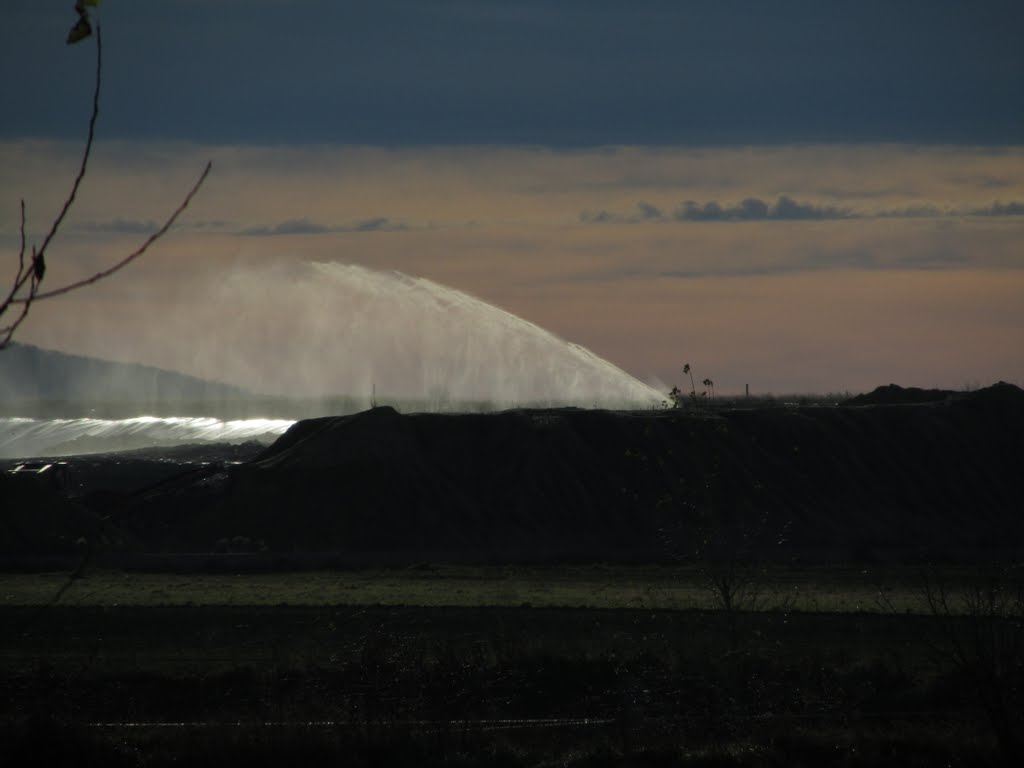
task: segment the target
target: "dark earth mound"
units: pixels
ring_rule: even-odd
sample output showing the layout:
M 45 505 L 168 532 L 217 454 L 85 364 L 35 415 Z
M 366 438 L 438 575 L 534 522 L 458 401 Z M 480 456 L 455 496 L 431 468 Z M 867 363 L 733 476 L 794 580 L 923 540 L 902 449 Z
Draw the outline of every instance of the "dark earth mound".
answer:
M 149 466 L 164 473 L 129 492 L 124 482 L 116 489 L 108 468 L 107 492 L 95 480 L 103 462 L 71 468 L 91 490 L 79 501 L 106 524 L 107 538 L 128 549 L 156 552 L 213 551 L 218 540 L 251 542 L 251 547 L 279 553 L 336 552 L 341 562 L 490 561 L 657 561 L 692 555 L 697 541 L 709 541 L 716 551 L 779 557 L 866 559 L 892 557 L 967 559 L 1024 552 L 1024 490 L 1021 486 L 1024 390 L 1000 383 L 987 389 L 937 398 L 886 386 L 872 393 L 880 404 L 690 411 L 614 412 L 576 409 L 518 410 L 485 414 L 401 414 L 386 406 L 350 416 L 302 420 L 255 458 L 236 464 L 204 460 Z
M 949 390 L 931 389 L 924 389 L 913 387 L 904 388 L 894 384 L 880 386 L 871 392 L 855 396 L 844 402 L 845 405 L 878 405 L 911 404 L 947 401 L 964 397 L 966 393 Z
M 512 411 L 496 414 L 403 416 L 385 407 L 350 417 L 317 419 L 299 423 L 254 461 L 237 468 L 223 513 L 225 523 L 250 536 L 301 549 L 330 546 L 363 551 L 461 552 L 492 559 L 649 559 L 687 553 L 696 534 L 769 547 L 785 536 L 788 551 L 843 550 L 866 557 L 887 550 L 953 553 L 1018 545 L 1022 540 L 1020 471 L 1024 392 L 1014 386 L 998 385 L 962 398 L 923 405 L 740 410 L 706 414 L 668 410 L 638 413 L 572 410 Z

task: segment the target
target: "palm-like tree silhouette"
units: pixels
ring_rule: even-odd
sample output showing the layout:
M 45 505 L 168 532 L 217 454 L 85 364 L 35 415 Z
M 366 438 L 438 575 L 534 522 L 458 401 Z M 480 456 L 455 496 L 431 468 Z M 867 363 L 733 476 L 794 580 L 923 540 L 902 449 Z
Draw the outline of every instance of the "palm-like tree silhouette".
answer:
M 686 363 L 683 368 L 684 375 L 689 375 L 691 382 L 691 396 L 695 401 L 696 397 L 695 385 L 693 377 L 691 370 L 690 364 Z

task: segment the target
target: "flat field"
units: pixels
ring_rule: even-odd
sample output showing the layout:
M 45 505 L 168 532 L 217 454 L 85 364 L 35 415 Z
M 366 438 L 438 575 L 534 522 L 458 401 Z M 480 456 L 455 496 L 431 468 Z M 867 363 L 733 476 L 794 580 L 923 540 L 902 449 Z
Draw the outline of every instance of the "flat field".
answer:
M 34 573 L 0 573 L 0 606 L 50 605 L 107 607 L 124 606 L 342 606 L 503 607 L 682 610 L 715 610 L 721 606 L 705 575 L 693 567 L 647 566 L 514 566 L 475 567 L 426 564 L 400 569 L 263 573 L 158 573 L 93 570 L 71 582 L 66 572 Z M 918 566 L 817 566 L 773 567 L 758 571 L 751 579 L 755 593 L 739 609 L 782 612 L 868 613 L 887 612 L 913 613 L 928 612 L 922 591 L 924 579 L 935 575 Z M 940 577 L 955 588 L 963 588 L 972 577 L 968 569 L 945 568 Z
M 69 582 L 67 574 L 0 574 L 0 685 L 8 732 L 3 742 L 10 764 L 63 749 L 80 764 L 160 765 L 216 759 L 221 764 L 266 765 L 305 756 L 306 763 L 461 765 L 754 765 L 997 764 L 1004 757 L 979 701 L 979 676 L 959 662 L 948 628 L 991 629 L 971 615 L 936 616 L 925 607 L 918 568 L 776 568 L 761 574 L 759 600 L 747 610 L 723 611 L 695 569 L 621 566 L 478 568 L 421 565 L 411 569 L 239 575 L 95 572 Z M 941 578 L 966 594 L 973 583 L 967 571 L 946 571 Z

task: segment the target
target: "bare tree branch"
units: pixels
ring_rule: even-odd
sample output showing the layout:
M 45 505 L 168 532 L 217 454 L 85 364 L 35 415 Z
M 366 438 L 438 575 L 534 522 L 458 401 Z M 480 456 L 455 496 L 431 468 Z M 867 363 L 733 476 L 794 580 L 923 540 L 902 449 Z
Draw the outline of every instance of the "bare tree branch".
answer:
M 25 201 L 21 198 L 20 203 L 20 220 L 19 229 L 20 237 L 19 260 L 19 266 L 16 278 L 15 283 L 19 280 L 24 269 L 24 259 L 26 247 L 25 220 L 26 221 Z
M 103 279 L 113 274 L 129 264 L 138 257 L 145 253 L 149 246 L 165 234 L 187 207 L 207 177 L 212 167 L 212 162 L 208 162 L 198 179 L 175 211 L 170 215 L 161 228 L 148 237 L 144 243 L 131 253 L 110 267 L 97 273 L 90 277 L 58 288 L 36 294 L 33 300 L 42 300 L 65 294 Z M 27 299 L 15 299 L 13 303 L 27 303 Z
M 102 77 L 102 47 L 100 27 L 98 22 L 95 27 L 97 54 L 92 109 L 85 143 L 79 168 L 68 195 L 39 247 L 33 245 L 31 259 L 26 266 L 25 203 L 21 201 L 20 228 L 20 245 L 17 269 L 6 297 L 0 303 L 0 317 L 17 304 L 21 309 L 9 324 L 0 328 L 0 351 L 8 346 L 16 330 L 25 321 L 34 302 L 62 295 L 99 281 L 115 273 L 145 253 L 149 247 L 166 233 L 189 204 L 210 173 L 212 164 L 208 162 L 197 180 L 179 205 L 160 228 L 135 250 L 111 266 L 88 278 L 46 291 L 39 290 L 46 273 L 45 255 L 75 200 L 86 173 L 95 135 L 95 127 L 98 116 Z M 68 42 L 76 42 L 91 32 L 85 5 L 76 6 L 79 16 L 79 23 L 73 30 Z
M 0 316 L 11 305 L 15 298 L 20 286 L 24 284 L 25 275 L 35 272 L 33 271 L 25 272 L 25 254 L 26 248 L 25 225 L 25 207 L 24 200 L 20 200 L 20 242 L 18 268 L 10 292 L 0 307 Z M 30 302 L 26 302 L 18 316 L 11 325 L 0 327 L 0 350 L 7 346 L 14 331 L 24 320 L 28 313 Z M 33 262 L 35 259 L 35 253 L 33 253 Z
M 85 175 L 95 135 L 95 126 L 99 112 L 99 99 L 101 86 L 102 66 L 102 43 L 100 25 L 96 23 L 96 38 L 97 52 L 95 82 L 91 116 L 89 121 L 87 137 L 80 166 L 70 192 L 58 215 L 54 220 L 39 250 L 40 253 L 44 253 L 58 230 L 63 220 L 74 201 L 78 190 Z

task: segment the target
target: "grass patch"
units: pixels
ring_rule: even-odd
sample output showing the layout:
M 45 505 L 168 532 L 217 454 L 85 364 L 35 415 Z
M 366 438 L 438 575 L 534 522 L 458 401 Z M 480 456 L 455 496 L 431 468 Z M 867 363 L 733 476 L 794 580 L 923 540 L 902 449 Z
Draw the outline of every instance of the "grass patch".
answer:
M 267 606 L 282 605 L 313 606 L 530 607 L 573 607 L 598 609 L 713 610 L 719 606 L 696 569 L 666 566 L 486 567 L 422 566 L 404 569 L 228 574 L 219 573 L 193 574 L 149 573 L 90 570 L 62 593 L 58 603 L 71 606 Z M 761 611 L 850 613 L 869 612 L 923 613 L 918 569 L 910 567 L 850 568 L 817 566 L 804 568 L 771 568 L 758 582 L 760 595 L 754 608 Z M 49 605 L 68 582 L 67 573 L 0 573 L 0 607 Z M 964 575 L 950 571 L 950 584 L 963 583 Z
M 0 686 L 8 733 L 0 763 L 20 764 L 28 754 L 79 755 L 81 764 L 139 765 L 192 764 L 205 754 L 221 765 L 282 762 L 285 755 L 304 755 L 308 764 L 567 765 L 838 765 L 912 764 L 995 765 L 995 743 L 976 697 L 978 675 L 957 665 L 942 644 L 942 621 L 922 612 L 892 610 L 897 598 L 916 601 L 915 569 L 776 569 L 766 574 L 765 608 L 731 617 L 707 607 L 711 598 L 692 569 L 659 567 L 467 568 L 423 566 L 404 570 L 228 575 L 94 572 L 68 589 L 58 604 L 47 604 L 65 574 L 5 575 L 0 579 Z M 806 608 L 772 609 L 792 592 L 799 592 Z M 949 579 L 967 585 L 970 574 L 950 572 Z M 885 600 L 876 599 L 878 584 L 890 584 Z M 738 644 L 727 642 L 734 623 Z

